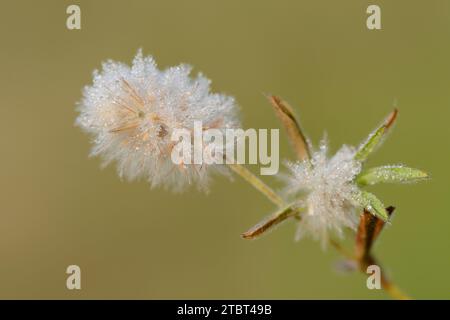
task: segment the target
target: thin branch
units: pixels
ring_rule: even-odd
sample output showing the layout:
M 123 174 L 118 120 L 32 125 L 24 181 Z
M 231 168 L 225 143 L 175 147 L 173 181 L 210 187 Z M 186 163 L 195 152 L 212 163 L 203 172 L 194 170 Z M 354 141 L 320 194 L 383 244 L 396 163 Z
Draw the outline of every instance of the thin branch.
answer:
M 229 164 L 229 167 L 237 174 L 266 196 L 270 200 L 279 207 L 283 206 L 284 202 L 282 198 L 277 194 L 267 185 L 261 180 L 246 168 L 239 164 Z
M 365 274 L 368 266 L 372 265 L 376 265 L 380 267 L 381 273 L 381 283 L 382 287 L 388 295 L 395 299 L 402 300 L 411 300 L 412 298 L 407 295 L 391 280 L 385 276 L 383 269 L 377 261 L 372 254 L 368 254 L 362 260 L 356 261 L 359 263 L 361 272 Z
M 245 232 L 241 236 L 245 239 L 254 239 L 265 233 L 289 218 L 294 217 L 298 217 L 298 215 L 304 208 L 298 208 L 293 205 L 290 205 L 273 214 Z
M 332 240 L 331 243 L 337 250 L 347 258 L 356 262 L 359 266 L 360 271 L 365 274 L 368 266 L 375 265 L 381 267 L 373 255 L 371 251 L 373 244 L 380 234 L 385 224 L 386 223 L 366 210 L 362 213 L 356 236 L 355 247 L 355 251 L 354 255 L 349 253 L 338 243 Z M 411 299 L 407 295 L 402 292 L 400 288 L 387 278 L 382 269 L 381 274 L 381 284 L 386 293 L 395 299 Z M 390 217 L 396 208 L 391 206 L 386 208 L 386 211 Z

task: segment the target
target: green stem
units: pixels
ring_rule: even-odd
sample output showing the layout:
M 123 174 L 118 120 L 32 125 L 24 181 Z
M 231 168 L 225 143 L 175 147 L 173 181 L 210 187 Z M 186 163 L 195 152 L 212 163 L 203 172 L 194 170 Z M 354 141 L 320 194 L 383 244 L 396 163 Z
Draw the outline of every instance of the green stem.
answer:
M 278 195 L 268 186 L 261 180 L 246 168 L 239 164 L 229 164 L 229 166 L 235 173 L 239 175 L 245 180 L 262 193 L 270 200 L 279 207 L 283 206 L 284 202 L 282 198 Z

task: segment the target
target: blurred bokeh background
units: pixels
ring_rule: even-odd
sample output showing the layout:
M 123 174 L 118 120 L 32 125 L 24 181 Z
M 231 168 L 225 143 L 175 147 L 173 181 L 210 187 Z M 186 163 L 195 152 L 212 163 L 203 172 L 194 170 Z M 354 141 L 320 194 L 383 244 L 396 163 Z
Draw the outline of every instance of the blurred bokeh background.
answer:
M 295 223 L 289 222 L 257 241 L 243 241 L 238 235 L 275 209 L 268 201 L 238 178 L 233 182 L 217 177 L 208 196 L 192 190 L 178 195 L 151 189 L 145 182 L 126 183 L 119 180 L 113 166 L 100 170 L 100 159 L 88 158 L 89 138 L 73 125 L 76 114 L 74 106 L 81 96 L 81 87 L 91 83 L 92 71 L 108 58 L 130 63 L 139 47 L 154 57 L 162 68 L 185 61 L 212 79 L 214 90 L 234 95 L 241 106 L 244 126 L 259 128 L 277 128 L 281 127 L 262 93 L 276 93 L 294 105 L 308 134 L 316 143 L 327 130 L 334 151 L 343 143 L 358 144 L 397 104 L 401 118 L 384 146 L 370 160 L 371 165 L 403 163 L 428 170 L 433 180 L 413 185 L 386 185 L 372 188 L 386 204 L 398 207 L 392 225 L 384 231 L 374 250 L 399 286 L 415 298 L 450 298 L 449 166 L 450 110 L 450 2 L 441 0 L 353 1 L 210 1 L 206 0 L 178 1 L 2 1 L 0 13 L 1 166 L 0 193 L 0 298 L 274 298 L 279 299 L 316 298 L 373 299 L 388 298 L 382 291 L 366 289 L 366 278 L 362 274 L 338 275 L 332 267 L 340 258 L 332 249 L 322 251 L 319 244 L 309 240 L 294 243 Z M 366 7 L 377 3 L 382 9 L 382 31 L 369 31 L 366 27 Z M 66 290 L 66 266 L 78 264 L 82 271 L 82 290 Z M 82 30 L 66 29 L 66 9 L 71 3 L 81 6 Z M 284 158 L 293 157 L 284 139 L 280 150 Z

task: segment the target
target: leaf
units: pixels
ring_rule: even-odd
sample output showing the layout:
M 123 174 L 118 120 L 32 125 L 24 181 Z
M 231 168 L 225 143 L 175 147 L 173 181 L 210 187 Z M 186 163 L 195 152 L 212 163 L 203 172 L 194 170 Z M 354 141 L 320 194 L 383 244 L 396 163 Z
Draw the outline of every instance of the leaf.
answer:
M 411 168 L 402 166 L 383 166 L 369 169 L 363 172 L 358 176 L 356 180 L 358 184 L 363 185 L 373 185 L 379 183 L 406 183 L 413 182 L 425 179 L 429 177 L 427 173 L 418 169 Z
M 371 153 L 375 150 L 377 146 L 379 146 L 390 127 L 394 124 L 398 114 L 398 110 L 394 109 L 389 115 L 386 119 L 381 126 L 371 133 L 365 142 L 361 144 L 354 158 L 357 160 L 362 162 L 366 160 Z
M 298 121 L 297 121 L 295 116 L 293 110 L 289 104 L 278 97 L 273 95 L 271 96 L 267 96 L 272 105 L 278 118 L 280 119 L 286 130 L 290 141 L 293 146 L 299 160 L 305 160 L 310 158 L 310 152 L 308 143 L 306 138 L 302 131 Z
M 384 221 L 387 221 L 389 217 L 387 212 L 382 202 L 373 194 L 369 192 L 365 191 L 360 191 L 360 192 L 356 199 L 360 204 L 363 207 L 372 214 L 377 217 Z
M 254 239 L 266 232 L 287 219 L 295 216 L 299 213 L 299 209 L 291 205 L 291 206 L 286 207 L 265 219 L 241 235 L 245 239 Z
M 361 216 L 359 225 L 356 236 L 356 247 L 355 245 L 356 256 L 359 261 L 366 259 L 367 256 L 369 256 L 371 248 L 373 244 L 377 238 L 385 224 L 385 222 L 372 214 L 368 211 L 364 209 L 364 212 Z M 390 218 L 395 208 L 391 206 L 386 208 L 386 210 Z

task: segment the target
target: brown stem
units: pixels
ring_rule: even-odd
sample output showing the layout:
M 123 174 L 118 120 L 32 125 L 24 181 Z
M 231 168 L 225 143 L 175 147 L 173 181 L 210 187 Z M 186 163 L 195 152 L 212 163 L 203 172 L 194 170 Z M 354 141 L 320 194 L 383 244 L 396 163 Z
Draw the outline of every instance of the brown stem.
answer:
M 365 273 L 369 265 L 376 265 L 380 266 L 381 272 L 381 284 L 383 288 L 392 298 L 400 300 L 411 300 L 412 298 L 407 295 L 393 282 L 389 278 L 385 276 L 383 270 L 380 265 L 372 255 L 365 255 L 359 262 L 361 272 Z

